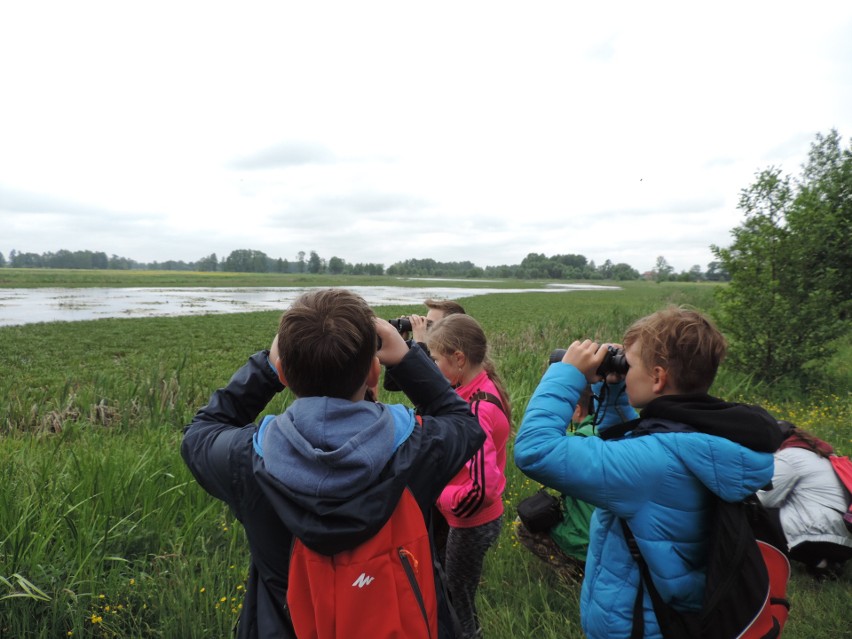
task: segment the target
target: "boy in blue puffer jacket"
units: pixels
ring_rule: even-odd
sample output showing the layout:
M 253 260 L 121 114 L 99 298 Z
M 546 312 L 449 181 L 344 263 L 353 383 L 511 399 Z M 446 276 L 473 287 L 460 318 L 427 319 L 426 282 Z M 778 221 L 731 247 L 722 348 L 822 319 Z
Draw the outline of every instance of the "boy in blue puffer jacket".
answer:
M 581 622 L 587 637 L 614 639 L 631 636 L 635 601 L 642 576 L 626 544 L 619 519 L 626 520 L 647 563 L 656 588 L 666 603 L 683 612 L 700 610 L 706 577 L 706 560 L 713 493 L 728 501 L 739 501 L 769 483 L 773 472 L 773 453 L 781 442 L 775 420 L 760 407 L 725 402 L 707 394 L 726 350 L 725 338 L 707 318 L 693 310 L 671 307 L 636 321 L 626 332 L 623 340 L 627 362 L 626 391 L 630 404 L 641 412 L 639 420 L 601 430 L 601 438 L 566 437 L 564 428 L 585 385 L 600 380 L 596 372 L 609 351 L 591 339 L 572 343 L 561 362 L 549 367 L 529 403 L 514 446 L 516 464 L 527 475 L 540 483 L 597 506 L 591 522 L 589 549 L 581 596 Z M 646 638 L 662 637 L 649 595 L 644 593 L 642 621 Z M 684 432 L 677 424 L 686 425 L 692 432 Z

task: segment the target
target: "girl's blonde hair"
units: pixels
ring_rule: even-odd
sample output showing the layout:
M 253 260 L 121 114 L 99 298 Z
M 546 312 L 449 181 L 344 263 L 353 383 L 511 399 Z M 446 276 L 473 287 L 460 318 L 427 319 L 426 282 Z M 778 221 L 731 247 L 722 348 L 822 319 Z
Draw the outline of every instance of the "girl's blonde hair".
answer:
M 455 314 L 446 316 L 434 324 L 427 334 L 427 345 L 430 352 L 448 356 L 458 351 L 462 352 L 471 363 L 475 365 L 481 364 L 487 375 L 497 388 L 507 418 L 511 421 L 511 409 L 509 397 L 492 361 L 489 356 L 487 341 L 483 330 L 478 322 L 469 315 L 459 314 Z

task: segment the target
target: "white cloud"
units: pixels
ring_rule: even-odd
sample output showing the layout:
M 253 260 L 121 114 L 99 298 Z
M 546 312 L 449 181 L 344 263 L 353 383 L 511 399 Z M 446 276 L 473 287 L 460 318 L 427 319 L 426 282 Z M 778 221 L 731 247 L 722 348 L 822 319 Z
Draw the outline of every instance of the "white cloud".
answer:
M 100 250 L 142 261 L 189 260 L 246 247 L 291 259 L 302 249 L 355 262 L 391 263 L 412 257 L 473 261 L 480 265 L 519 263 L 527 253 L 575 253 L 649 270 L 661 254 L 679 271 L 711 261 L 710 244 L 727 244 L 741 217 L 736 207 L 739 191 L 770 163 L 796 174 L 816 133 L 836 127 L 847 142 L 852 132 L 852 4 L 840 0 L 811 2 L 609 3 L 580 7 L 576 3 L 440 2 L 419 6 L 390 2 L 113 3 L 7 2 L 0 10 L 0 179 L 0 251 Z M 50 229 L 31 218 L 50 214 Z

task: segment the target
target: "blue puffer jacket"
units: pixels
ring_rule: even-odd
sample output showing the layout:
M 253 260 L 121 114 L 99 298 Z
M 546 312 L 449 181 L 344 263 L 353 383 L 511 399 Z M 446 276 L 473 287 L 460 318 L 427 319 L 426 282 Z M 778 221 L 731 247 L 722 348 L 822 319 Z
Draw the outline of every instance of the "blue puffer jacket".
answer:
M 558 363 L 550 366 L 530 401 L 514 445 L 515 461 L 521 470 L 536 481 L 597 506 L 591 522 L 589 551 L 581 596 L 581 622 L 587 637 L 614 639 L 630 636 L 640 572 L 626 545 L 618 518 L 625 518 L 633 532 L 657 588 L 664 600 L 680 610 L 699 610 L 704 590 L 710 491 L 728 501 L 737 501 L 765 486 L 773 475 L 773 455 L 769 452 L 757 452 L 726 438 L 699 432 L 667 432 L 638 437 L 629 432 L 619 439 L 565 437 L 565 426 L 587 381 L 572 365 Z M 773 419 L 760 408 L 725 403 L 706 396 L 708 405 L 682 404 L 679 414 L 695 412 L 697 422 L 723 422 L 726 433 L 733 426 L 763 434 L 778 430 Z M 644 601 L 645 638 L 662 637 L 647 590 Z M 693 425 L 693 419 L 680 419 L 684 423 Z

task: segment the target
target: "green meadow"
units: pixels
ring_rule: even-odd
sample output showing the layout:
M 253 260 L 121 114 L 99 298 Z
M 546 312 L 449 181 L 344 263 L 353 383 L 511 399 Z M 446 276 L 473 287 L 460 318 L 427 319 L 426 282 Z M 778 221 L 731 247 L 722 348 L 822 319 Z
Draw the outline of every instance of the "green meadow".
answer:
M 270 345 L 280 313 L 260 313 L 37 324 L 0 329 L 0 637 L 56 639 L 62 637 L 133 637 L 182 638 L 230 636 L 239 611 L 249 561 L 242 529 L 224 505 L 207 496 L 195 483 L 178 455 L 182 430 L 213 390 L 222 386 L 249 355 Z M 493 358 L 511 394 L 516 427 L 546 365 L 549 351 L 583 337 L 617 341 L 631 320 L 670 304 L 690 304 L 713 315 L 713 285 L 635 282 L 619 290 L 554 293 L 500 293 L 463 299 L 466 309 L 483 324 L 491 344 Z M 579 585 L 560 582 L 547 567 L 518 544 L 512 525 L 516 503 L 539 488 L 509 463 L 504 532 L 489 556 L 478 597 L 486 638 L 579 638 Z M 777 418 L 789 420 L 832 442 L 842 453 L 852 454 L 852 405 L 848 388 L 826 383 L 802 393 L 765 385 L 723 369 L 712 392 L 726 398 L 764 404 Z M 200 274 L 190 284 L 182 274 L 144 273 L 127 279 L 107 272 L 17 274 L 0 268 L 0 286 L 77 286 L 268 286 L 393 284 L 389 278 L 363 278 L 341 281 L 271 277 Z M 852 567 L 837 582 L 816 583 L 796 565 L 790 587 L 793 607 L 784 638 L 852 637 L 847 616 L 852 594 Z M 422 311 L 422 307 L 377 307 L 381 318 Z M 280 413 L 293 398 L 286 390 L 266 410 Z M 399 394 L 383 393 L 382 401 L 401 401 Z M 849 364 L 838 359 L 833 368 L 848 371 Z M 501 281 L 496 287 L 518 286 Z
M 427 287 L 432 286 L 436 283 L 427 279 L 385 276 L 353 275 L 260 273 L 170 271 L 166 270 L 129 270 L 55 269 L 0 268 L 0 288 L 91 287 L 300 287 L 327 286 L 386 286 Z M 526 280 L 500 280 L 455 279 L 447 281 L 455 288 L 516 288 L 536 286 L 540 283 Z

